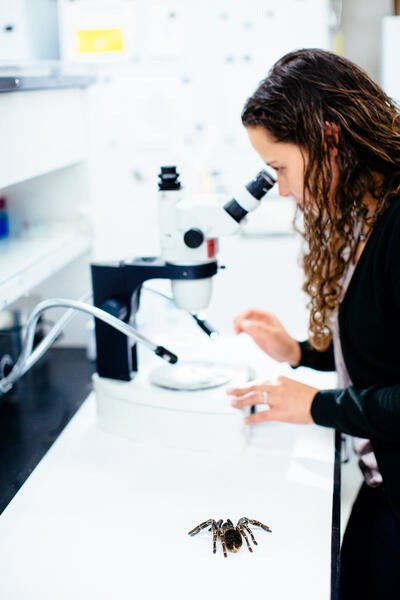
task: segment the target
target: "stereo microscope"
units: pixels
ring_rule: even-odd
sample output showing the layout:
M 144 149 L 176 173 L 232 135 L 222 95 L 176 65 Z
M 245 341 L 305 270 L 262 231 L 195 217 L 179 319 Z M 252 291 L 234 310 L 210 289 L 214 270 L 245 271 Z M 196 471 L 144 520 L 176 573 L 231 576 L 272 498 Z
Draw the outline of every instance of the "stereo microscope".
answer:
M 241 447 L 244 441 L 242 418 L 228 403 L 221 387 L 225 384 L 243 383 L 250 378 L 248 370 L 207 361 L 178 361 L 177 365 L 168 365 L 148 371 L 138 365 L 136 341 L 96 318 L 95 327 L 97 354 L 97 371 L 94 382 L 100 426 L 137 440 L 149 441 L 168 446 L 184 446 L 197 449 L 214 449 L 226 443 L 226 435 L 221 437 L 221 427 L 227 432 L 231 430 L 229 442 Z M 146 256 L 124 261 L 92 265 L 93 305 L 135 327 L 143 283 L 152 279 L 170 279 L 172 293 L 176 306 L 192 313 L 204 310 L 210 302 L 213 275 L 217 273 L 218 238 L 238 231 L 247 214 L 259 206 L 262 199 L 276 181 L 264 169 L 233 198 L 227 201 L 213 195 L 189 199 L 183 192 L 175 166 L 164 166 L 159 176 L 159 221 L 161 253 L 159 257 Z M 160 346 L 154 346 L 154 352 L 174 364 L 178 358 Z M 226 426 L 228 422 L 234 423 L 233 429 Z

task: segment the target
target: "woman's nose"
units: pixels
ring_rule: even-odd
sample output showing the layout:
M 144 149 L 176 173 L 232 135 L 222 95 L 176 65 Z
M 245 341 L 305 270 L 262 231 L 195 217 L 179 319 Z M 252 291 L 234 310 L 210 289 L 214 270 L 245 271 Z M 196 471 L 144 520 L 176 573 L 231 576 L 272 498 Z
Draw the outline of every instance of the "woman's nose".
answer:
M 279 195 L 285 197 L 292 195 L 290 193 L 290 191 L 288 185 L 284 182 L 278 178 L 278 182 L 277 180 L 278 185 Z

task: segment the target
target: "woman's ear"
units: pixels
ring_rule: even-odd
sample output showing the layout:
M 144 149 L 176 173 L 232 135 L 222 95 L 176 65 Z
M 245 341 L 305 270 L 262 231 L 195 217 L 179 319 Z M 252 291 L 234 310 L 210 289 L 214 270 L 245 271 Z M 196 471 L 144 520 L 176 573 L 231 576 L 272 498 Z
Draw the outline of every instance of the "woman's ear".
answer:
M 325 134 L 328 146 L 333 156 L 337 156 L 338 151 L 339 137 L 339 128 L 337 124 L 329 121 L 325 121 Z
M 326 121 L 325 122 L 325 132 L 326 138 L 330 146 L 336 146 L 337 148 L 339 141 L 339 128 L 337 124 L 332 122 Z

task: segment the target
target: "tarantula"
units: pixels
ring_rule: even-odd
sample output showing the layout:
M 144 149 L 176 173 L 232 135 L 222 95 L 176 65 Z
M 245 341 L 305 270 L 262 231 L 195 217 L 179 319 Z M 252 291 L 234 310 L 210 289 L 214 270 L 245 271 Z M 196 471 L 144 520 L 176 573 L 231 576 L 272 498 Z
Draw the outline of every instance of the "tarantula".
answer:
M 210 519 L 200 524 L 187 533 L 189 535 L 194 536 L 209 525 L 209 531 L 212 531 L 213 539 L 213 553 L 216 554 L 216 548 L 217 538 L 221 541 L 224 556 L 227 557 L 227 550 L 234 552 L 238 552 L 242 545 L 242 536 L 246 542 L 249 551 L 253 552 L 247 534 L 248 532 L 254 545 L 258 544 L 249 525 L 257 526 L 268 532 L 272 531 L 268 526 L 259 521 L 244 517 L 239 519 L 235 527 L 229 518 L 224 522 L 222 518 L 218 522 L 213 519 Z

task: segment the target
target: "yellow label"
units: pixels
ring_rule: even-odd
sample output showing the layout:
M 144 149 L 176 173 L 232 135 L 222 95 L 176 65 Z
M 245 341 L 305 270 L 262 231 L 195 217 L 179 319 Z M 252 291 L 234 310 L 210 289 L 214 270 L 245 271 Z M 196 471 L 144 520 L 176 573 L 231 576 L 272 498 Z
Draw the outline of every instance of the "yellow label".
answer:
M 79 51 L 81 53 L 121 52 L 124 50 L 123 37 L 123 30 L 118 28 L 113 29 L 105 29 L 83 30 L 78 31 Z

